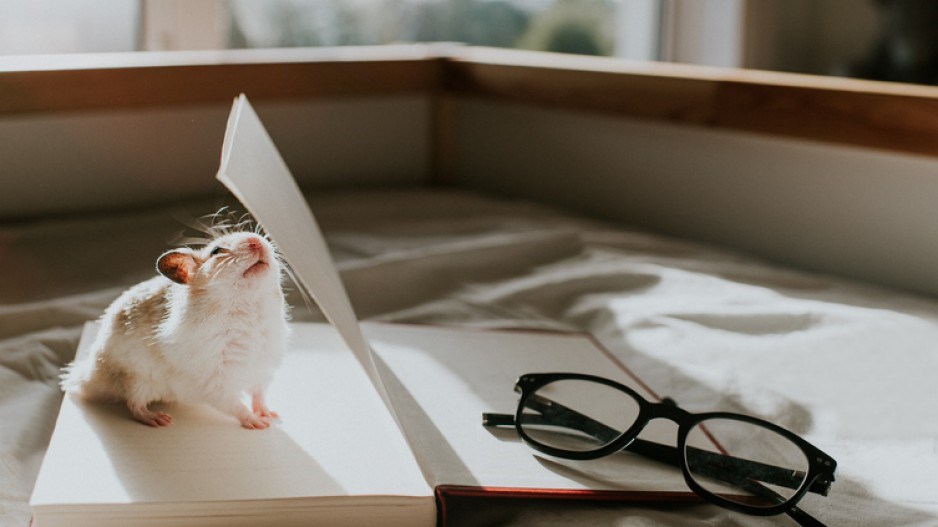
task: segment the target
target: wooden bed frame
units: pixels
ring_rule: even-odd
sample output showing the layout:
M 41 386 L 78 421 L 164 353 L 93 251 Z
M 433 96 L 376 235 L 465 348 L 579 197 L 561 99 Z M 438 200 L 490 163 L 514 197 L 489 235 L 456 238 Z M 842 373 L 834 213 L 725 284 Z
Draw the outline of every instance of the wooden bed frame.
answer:
M 938 295 L 938 88 L 801 75 L 434 44 L 355 48 L 0 57 L 0 157 L 4 163 L 0 220 L 17 221 L 52 215 L 154 205 L 221 191 L 212 179 L 231 98 L 243 91 L 254 103 L 298 178 L 309 188 L 411 185 L 448 185 L 544 201 L 596 216 L 636 224 L 654 230 L 726 245 L 786 263 Z
M 171 53 L 76 55 L 0 58 L 0 117 L 25 113 L 44 113 L 230 102 L 233 93 L 249 93 L 254 100 L 327 98 L 410 93 L 485 97 L 684 124 L 791 137 L 934 156 L 938 156 L 938 88 L 841 78 L 663 63 L 652 63 L 474 47 L 418 45 L 406 46 Z
M 712 128 L 736 130 L 934 156 L 938 156 L 938 88 L 933 87 L 763 71 L 716 68 L 666 63 L 633 62 L 611 59 L 462 46 L 418 45 L 408 46 L 161 53 L 128 53 L 0 58 L 0 118 L 12 115 L 229 102 L 235 93 L 249 93 L 253 101 L 413 94 L 456 95 L 515 101 Z

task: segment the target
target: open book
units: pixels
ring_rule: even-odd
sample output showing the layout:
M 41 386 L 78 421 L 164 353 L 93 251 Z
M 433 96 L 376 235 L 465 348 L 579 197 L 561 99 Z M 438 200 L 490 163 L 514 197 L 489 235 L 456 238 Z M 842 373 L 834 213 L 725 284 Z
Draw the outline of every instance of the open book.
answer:
M 522 444 L 513 430 L 482 427 L 482 412 L 515 412 L 514 382 L 521 374 L 539 371 L 578 372 L 604 376 L 628 385 L 650 400 L 656 397 L 630 372 L 587 335 L 521 331 L 498 331 L 358 322 L 314 217 L 288 170 L 245 96 L 236 99 L 228 124 L 218 177 L 242 202 L 278 245 L 300 283 L 316 301 L 331 324 L 295 324 L 291 347 L 271 386 L 268 403 L 282 418 L 265 431 L 243 430 L 233 420 L 208 407 L 174 405 L 175 424 L 155 430 L 133 421 L 124 406 L 87 403 L 66 396 L 31 501 L 37 525 L 252 525 L 268 522 L 278 525 L 356 525 L 378 520 L 387 525 L 430 525 L 446 522 L 446 501 L 456 496 L 600 498 L 649 501 L 692 497 L 678 469 L 628 453 L 593 461 L 566 461 L 541 456 Z M 673 445 L 674 428 L 650 424 L 641 438 Z M 89 322 L 82 337 L 79 354 L 92 342 L 97 324 Z

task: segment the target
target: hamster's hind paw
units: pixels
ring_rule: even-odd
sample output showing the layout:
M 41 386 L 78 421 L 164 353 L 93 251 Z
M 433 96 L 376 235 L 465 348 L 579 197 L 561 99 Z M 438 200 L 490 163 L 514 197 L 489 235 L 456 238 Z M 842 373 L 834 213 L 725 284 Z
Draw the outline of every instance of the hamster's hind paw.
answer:
M 159 427 L 168 426 L 173 423 L 173 417 L 170 415 L 163 412 L 155 412 L 154 417 L 150 421 L 146 421 L 145 424 L 154 427 Z
M 133 417 L 140 422 L 152 427 L 163 427 L 171 425 L 173 422 L 173 417 L 165 412 L 157 411 L 156 412 L 149 410 L 145 405 L 142 407 L 130 407 Z
M 141 403 L 137 401 L 127 401 L 127 408 L 129 408 L 135 419 L 148 426 L 158 428 L 162 426 L 168 426 L 173 424 L 173 416 L 163 412 L 155 412 L 147 407 L 148 403 Z

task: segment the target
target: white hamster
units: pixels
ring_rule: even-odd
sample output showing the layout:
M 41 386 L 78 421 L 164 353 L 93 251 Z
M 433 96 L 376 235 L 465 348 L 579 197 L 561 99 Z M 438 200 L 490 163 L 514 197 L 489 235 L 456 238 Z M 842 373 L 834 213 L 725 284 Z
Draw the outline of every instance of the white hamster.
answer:
M 162 254 L 157 261 L 158 276 L 129 288 L 107 308 L 100 321 L 100 329 L 89 353 L 66 368 L 62 381 L 63 389 L 89 400 L 125 401 L 136 421 L 156 427 L 171 425 L 173 418 L 169 414 L 148 408 L 154 402 L 207 403 L 222 412 L 235 416 L 245 429 L 266 429 L 277 415 L 265 405 L 265 392 L 287 346 L 289 314 L 282 287 L 283 267 L 273 246 L 265 237 L 252 232 L 230 232 L 219 235 L 201 249 L 179 248 Z M 252 409 L 241 402 L 244 392 L 250 395 Z

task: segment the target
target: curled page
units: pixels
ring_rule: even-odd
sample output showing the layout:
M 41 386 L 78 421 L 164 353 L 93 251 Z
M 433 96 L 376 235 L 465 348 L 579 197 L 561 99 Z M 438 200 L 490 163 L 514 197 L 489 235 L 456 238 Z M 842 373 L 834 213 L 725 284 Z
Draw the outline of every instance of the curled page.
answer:
M 358 320 L 318 225 L 293 176 L 245 95 L 241 94 L 235 101 L 228 120 L 221 156 L 221 163 L 216 178 L 231 191 L 262 226 L 278 247 L 283 257 L 291 267 L 300 286 L 314 299 L 329 321 L 338 331 L 361 365 L 393 415 L 393 410 L 375 364 L 374 355 L 360 327 Z

